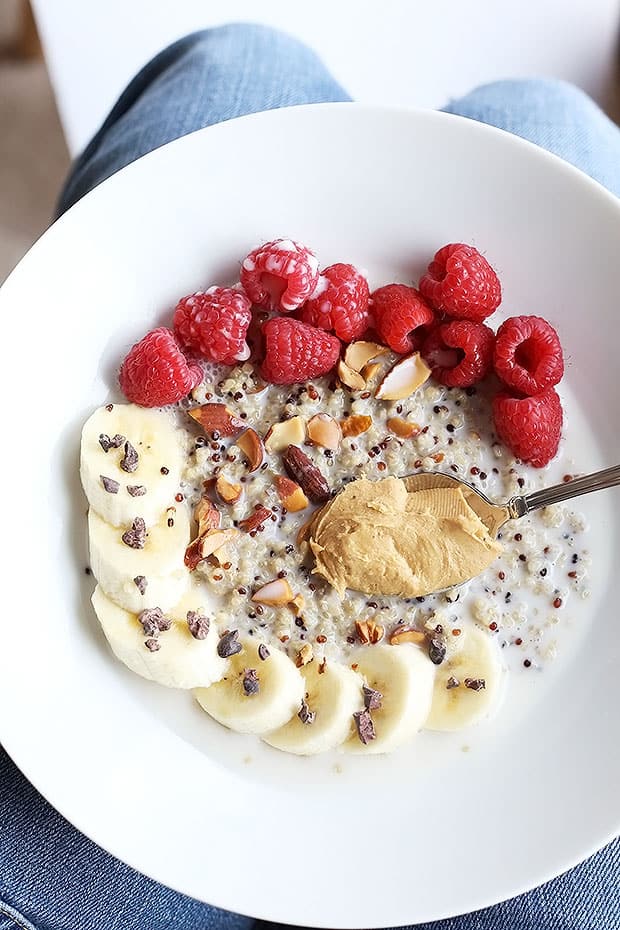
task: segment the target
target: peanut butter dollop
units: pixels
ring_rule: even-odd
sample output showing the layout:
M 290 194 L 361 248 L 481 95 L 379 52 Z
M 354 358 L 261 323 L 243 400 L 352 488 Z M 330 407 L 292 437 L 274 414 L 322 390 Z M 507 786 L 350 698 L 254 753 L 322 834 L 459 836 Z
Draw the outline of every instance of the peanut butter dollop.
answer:
M 502 550 L 468 500 L 460 487 L 438 487 L 409 492 L 403 479 L 391 477 L 373 482 L 363 478 L 353 481 L 318 513 L 311 527 L 309 543 L 316 560 L 315 572 L 325 577 L 342 598 L 347 588 L 374 595 L 421 596 L 456 585 L 480 573 L 492 563 Z

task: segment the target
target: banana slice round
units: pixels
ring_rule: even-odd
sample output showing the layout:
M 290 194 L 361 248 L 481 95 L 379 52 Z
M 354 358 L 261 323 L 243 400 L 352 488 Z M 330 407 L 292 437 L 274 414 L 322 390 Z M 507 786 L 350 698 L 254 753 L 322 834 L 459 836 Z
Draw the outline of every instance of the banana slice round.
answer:
M 142 517 L 148 525 L 156 522 L 178 490 L 182 464 L 182 451 L 179 431 L 168 414 L 155 410 L 150 410 L 131 404 L 115 404 L 98 408 L 85 423 L 82 431 L 80 472 L 82 484 L 90 506 L 110 524 L 120 526 L 130 523 L 136 517 Z M 124 448 L 128 441 L 135 453 Z
M 404 643 L 396 646 L 386 645 L 361 647 L 351 655 L 351 664 L 356 664 L 367 686 L 381 695 L 381 707 L 370 710 L 375 736 L 364 745 L 356 732 L 342 745 L 345 752 L 375 754 L 391 751 L 408 741 L 423 727 L 431 706 L 435 668 L 425 653 L 416 645 Z
M 436 676 L 431 710 L 425 726 L 429 729 L 447 731 L 458 730 L 476 724 L 496 708 L 499 701 L 503 671 L 497 647 L 490 636 L 472 624 L 462 629 L 460 649 L 448 660 L 438 667 Z
M 166 511 L 160 521 L 147 529 L 143 548 L 133 548 L 122 540 L 126 528 L 112 526 L 91 508 L 88 515 L 90 558 L 91 568 L 104 593 L 122 607 L 136 613 L 147 607 L 159 607 L 164 611 L 175 605 L 181 598 L 188 584 L 189 574 L 184 564 L 184 553 L 190 537 L 190 525 L 188 512 L 185 504 L 176 504 L 176 510 L 171 518 Z
M 99 585 L 92 594 L 92 604 L 110 646 L 116 657 L 133 672 L 145 678 L 172 688 L 189 689 L 205 687 L 218 680 L 225 674 L 228 664 L 227 660 L 219 657 L 217 651 L 219 636 L 214 623 L 210 623 L 206 638 L 198 639 L 191 634 L 187 621 L 187 612 L 191 610 L 198 611 L 204 602 L 197 593 L 192 593 L 184 598 L 175 608 L 165 615 L 173 621 L 170 628 L 156 636 L 157 650 L 152 652 L 145 644 L 149 637 L 136 615 L 121 608 L 106 596 Z
M 300 755 L 317 754 L 335 748 L 351 735 L 354 728 L 353 714 L 363 709 L 362 678 L 350 668 L 339 663 L 327 662 L 323 672 L 319 672 L 320 664 L 315 660 L 300 670 L 305 682 L 305 714 L 295 714 L 285 726 L 263 737 L 264 741 L 277 749 Z
M 305 681 L 293 662 L 284 652 L 274 647 L 269 647 L 267 657 L 263 659 L 258 651 L 261 644 L 249 637 L 241 639 L 242 651 L 231 657 L 229 669 L 222 680 L 205 689 L 198 689 L 193 693 L 201 707 L 221 724 L 237 732 L 264 734 L 283 726 L 299 711 L 305 692 Z

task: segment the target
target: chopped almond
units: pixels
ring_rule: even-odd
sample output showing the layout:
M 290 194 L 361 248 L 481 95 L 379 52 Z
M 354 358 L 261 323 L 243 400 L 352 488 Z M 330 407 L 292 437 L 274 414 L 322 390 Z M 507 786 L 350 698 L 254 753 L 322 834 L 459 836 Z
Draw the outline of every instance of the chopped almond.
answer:
M 281 502 L 288 512 L 296 512 L 306 508 L 310 502 L 299 484 L 286 477 L 277 475 L 275 478 L 276 489 Z
M 254 472 L 260 467 L 263 462 L 264 456 L 264 450 L 262 442 L 259 436 L 254 429 L 248 428 L 236 441 L 237 444 L 247 458 L 250 472 Z
M 406 643 L 413 643 L 419 645 L 426 643 L 426 633 L 410 628 L 397 628 L 391 633 L 389 640 L 390 644 L 395 645 Z
M 236 436 L 246 428 L 244 422 L 233 413 L 224 403 L 210 403 L 189 410 L 188 414 L 202 427 L 204 431 L 210 434 L 216 433 L 220 436 Z
M 376 398 L 384 400 L 399 400 L 407 398 L 424 383 L 428 380 L 431 374 L 431 370 L 417 351 L 396 363 L 384 377 L 375 393 Z
M 352 415 L 340 422 L 342 433 L 344 437 L 355 437 L 367 431 L 372 426 L 372 417 L 365 415 Z
M 229 543 L 239 534 L 238 530 L 234 528 L 223 530 L 215 529 L 207 532 L 199 536 L 189 544 L 185 551 L 184 562 L 189 571 L 194 571 L 199 563 L 205 559 L 210 555 Z
M 367 385 L 373 380 L 382 367 L 380 363 L 371 363 L 364 366 L 361 370 L 361 374 L 365 381 Z
M 270 428 L 265 436 L 264 441 L 265 449 L 270 453 L 278 453 L 284 451 L 290 444 L 299 445 L 304 443 L 306 432 L 306 427 L 305 420 L 298 415 L 287 420 L 273 424 Z
M 245 532 L 251 532 L 257 530 L 258 527 L 263 525 L 271 517 L 272 513 L 270 509 L 260 506 L 251 513 L 250 515 L 239 522 L 239 528 Z
M 305 604 L 305 600 L 302 594 L 297 594 L 292 600 L 289 605 L 296 616 L 300 616 L 303 611 Z
M 235 527 L 223 530 L 214 530 L 208 533 L 202 538 L 201 549 L 202 558 L 205 558 L 231 542 L 239 535 L 239 531 Z
M 383 637 L 385 632 L 384 627 L 372 620 L 365 621 L 355 621 L 356 632 L 360 641 L 365 644 L 377 644 Z
M 338 422 L 332 417 L 324 413 L 319 413 L 312 417 L 308 423 L 307 431 L 310 440 L 317 445 L 326 449 L 337 450 L 340 444 L 342 437 L 342 431 Z
M 314 659 L 312 647 L 310 643 L 305 643 L 298 652 L 295 661 L 296 667 L 300 668 L 310 663 Z
M 290 602 L 294 597 L 293 592 L 287 579 L 280 579 L 278 578 L 268 583 L 257 590 L 252 596 L 251 600 L 263 604 L 270 606 L 282 606 Z
M 203 495 L 198 502 L 194 510 L 194 518 L 198 524 L 198 535 L 202 536 L 211 530 L 219 528 L 221 521 L 221 515 L 214 503 L 207 497 Z
M 393 417 L 387 419 L 386 423 L 388 430 L 403 439 L 408 439 L 417 436 L 421 431 L 421 427 L 416 423 L 408 422 L 399 417 Z
M 215 487 L 217 493 L 224 502 L 229 504 L 237 502 L 241 496 L 242 490 L 242 486 L 239 484 L 229 482 L 223 475 L 219 475 L 216 480 Z
M 364 390 L 366 384 L 364 379 L 359 372 L 355 371 L 351 368 L 343 361 L 341 360 L 338 364 L 337 370 L 338 376 L 342 382 L 344 384 L 351 389 L 360 391 Z
M 349 368 L 356 372 L 361 372 L 364 366 L 373 359 L 390 351 L 388 347 L 373 342 L 363 341 L 358 341 L 350 344 L 345 351 L 344 362 Z
M 194 571 L 203 559 L 201 552 L 201 545 L 202 537 L 199 536 L 190 543 L 185 550 L 184 563 L 190 572 Z

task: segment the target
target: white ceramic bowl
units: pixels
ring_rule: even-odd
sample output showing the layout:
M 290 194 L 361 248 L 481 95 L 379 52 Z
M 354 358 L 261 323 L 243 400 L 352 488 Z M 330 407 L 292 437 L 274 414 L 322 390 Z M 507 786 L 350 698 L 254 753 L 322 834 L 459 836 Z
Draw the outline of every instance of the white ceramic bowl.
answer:
M 620 641 L 616 604 L 618 492 L 584 502 L 595 560 L 592 598 L 580 614 L 572 646 L 550 671 L 527 679 L 527 701 L 514 700 L 493 724 L 453 737 L 428 733 L 410 747 L 387 758 L 291 758 L 216 726 L 186 696 L 143 682 L 112 660 L 89 607 L 91 580 L 86 577 L 85 509 L 76 474 L 81 421 L 113 390 L 115 370 L 125 349 L 149 327 L 167 320 L 176 297 L 203 285 L 235 279 L 239 260 L 259 242 L 284 234 L 315 247 L 323 264 L 348 259 L 369 269 L 375 281 L 410 280 L 420 273 L 435 248 L 447 241 L 470 241 L 487 251 L 505 286 L 502 313 L 542 313 L 558 325 L 568 360 L 566 387 L 568 445 L 583 471 L 618 461 L 618 393 L 620 205 L 612 196 L 568 165 L 519 139 L 471 121 L 438 113 L 327 105 L 258 114 L 198 132 L 143 158 L 95 190 L 48 231 L 15 270 L 0 292 L 4 336 L 2 369 L 5 604 L 0 632 L 0 739 L 31 781 L 75 825 L 111 852 L 164 883 L 210 903 L 273 920 L 336 928 L 393 926 L 444 917 L 490 904 L 534 886 L 574 864 L 611 838 L 620 823 L 620 755 L 616 719 Z

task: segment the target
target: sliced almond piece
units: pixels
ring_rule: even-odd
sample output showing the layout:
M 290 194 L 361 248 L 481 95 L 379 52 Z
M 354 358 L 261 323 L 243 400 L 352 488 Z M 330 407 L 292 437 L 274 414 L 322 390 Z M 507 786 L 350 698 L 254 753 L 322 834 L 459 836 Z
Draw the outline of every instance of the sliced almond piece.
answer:
M 372 424 L 372 417 L 365 415 L 352 415 L 340 422 L 342 433 L 344 437 L 354 437 L 360 435 L 368 430 Z
M 297 594 L 292 600 L 289 605 L 295 615 L 296 616 L 300 616 L 305 606 L 305 600 L 302 594 Z
M 318 446 L 335 451 L 339 447 L 342 437 L 342 431 L 338 421 L 329 415 L 324 413 L 319 413 L 312 417 L 308 423 L 307 431 L 309 439 Z
M 244 422 L 233 413 L 224 403 L 210 403 L 189 410 L 188 414 L 202 427 L 204 431 L 210 434 L 216 433 L 220 436 L 236 436 L 246 428 Z
M 264 448 L 261 440 L 255 429 L 249 428 L 237 438 L 236 443 L 247 458 L 250 472 L 256 471 L 261 465 L 264 459 Z
M 380 363 L 371 363 L 364 366 L 361 370 L 361 374 L 365 381 L 367 385 L 373 380 L 382 367 Z
M 353 390 L 364 390 L 366 384 L 364 379 L 359 372 L 355 371 L 351 368 L 342 360 L 338 364 L 337 370 L 338 376 L 344 385 Z
M 238 501 L 242 493 L 242 486 L 239 484 L 229 482 L 223 475 L 219 475 L 216 480 L 215 487 L 217 493 L 224 502 L 230 504 Z
M 290 602 L 294 597 L 293 592 L 287 579 L 275 579 L 258 589 L 252 596 L 252 601 L 271 606 L 282 606 Z
M 420 631 L 408 628 L 396 628 L 391 634 L 389 640 L 390 644 L 395 645 L 406 643 L 413 643 L 419 645 L 426 643 L 426 634 Z
M 373 359 L 389 352 L 389 347 L 368 341 L 358 341 L 350 344 L 345 351 L 344 362 L 349 368 L 356 372 L 361 372 L 364 365 Z
M 251 513 L 250 515 L 239 522 L 239 528 L 245 532 L 251 532 L 257 530 L 258 527 L 263 525 L 271 517 L 272 513 L 270 509 L 260 506 Z
M 406 421 L 399 417 L 387 418 L 386 424 L 387 428 L 393 433 L 401 438 L 407 439 L 417 436 L 421 431 L 421 427 L 416 423 Z
M 290 512 L 296 512 L 304 509 L 308 506 L 309 501 L 299 484 L 286 477 L 277 475 L 275 479 L 276 490 L 281 501 L 286 510 Z
M 205 558 L 231 542 L 239 535 L 239 531 L 235 527 L 223 530 L 214 530 L 206 534 L 202 539 L 201 546 L 201 552 L 202 558 Z
M 310 663 L 314 658 L 312 645 L 309 643 L 305 643 L 298 652 L 295 661 L 296 667 L 300 668 Z
M 221 515 L 216 506 L 209 498 L 203 495 L 198 502 L 194 510 L 194 518 L 198 524 L 198 535 L 202 536 L 211 530 L 220 528 L 221 519 Z
M 264 445 L 267 452 L 272 453 L 277 453 L 281 452 L 291 444 L 296 445 L 302 445 L 305 439 L 306 431 L 306 427 L 305 420 L 298 415 L 287 420 L 273 424 L 268 431 L 264 439 Z
M 226 530 L 211 530 L 199 536 L 189 544 L 185 552 L 184 562 L 189 571 L 194 571 L 199 563 L 205 559 L 210 555 L 229 543 L 239 535 L 239 531 L 235 528 L 231 528 Z
M 202 537 L 199 536 L 186 547 L 184 558 L 184 564 L 191 573 L 196 569 L 198 565 L 203 559 L 201 549 Z
M 431 374 L 431 370 L 422 358 L 419 353 L 415 352 L 396 363 L 384 377 L 375 393 L 377 399 L 390 400 L 400 400 L 409 397 L 417 389 L 428 380 Z

